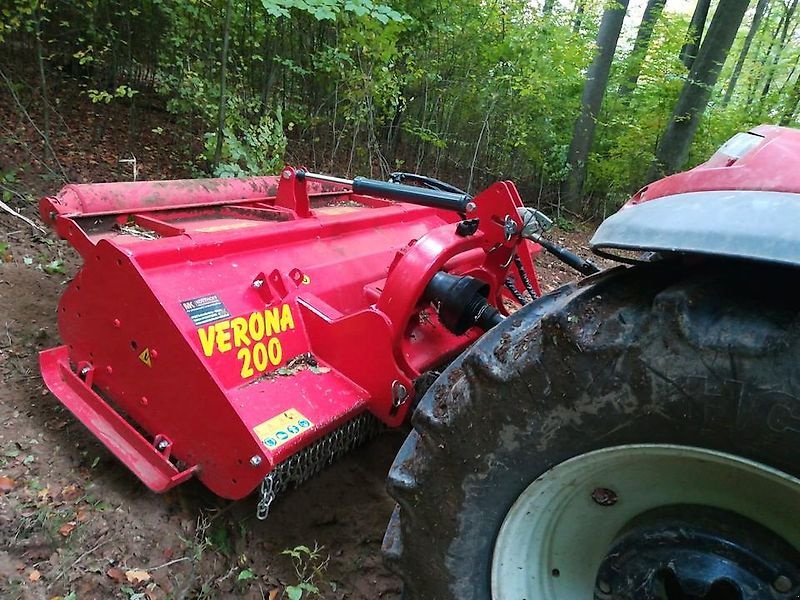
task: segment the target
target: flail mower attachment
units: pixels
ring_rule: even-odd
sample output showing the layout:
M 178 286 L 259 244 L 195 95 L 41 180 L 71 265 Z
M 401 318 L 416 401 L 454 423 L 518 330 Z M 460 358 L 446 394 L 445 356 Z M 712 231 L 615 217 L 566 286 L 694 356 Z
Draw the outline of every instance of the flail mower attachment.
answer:
M 498 182 L 474 198 L 457 192 L 363 179 L 348 181 L 287 168 L 277 177 L 70 185 L 40 203 L 41 217 L 81 254 L 84 264 L 59 301 L 58 322 L 64 345 L 41 352 L 41 371 L 48 388 L 109 450 L 154 491 L 163 492 L 194 476 L 222 498 L 239 499 L 261 486 L 260 516 L 266 516 L 271 500 L 281 488 L 304 479 L 369 435 L 379 423 L 392 428 L 402 423 L 416 396 L 415 381 L 452 359 L 507 313 L 525 288 L 539 295 L 532 259 L 541 247 L 524 239 L 540 232 L 511 182 Z

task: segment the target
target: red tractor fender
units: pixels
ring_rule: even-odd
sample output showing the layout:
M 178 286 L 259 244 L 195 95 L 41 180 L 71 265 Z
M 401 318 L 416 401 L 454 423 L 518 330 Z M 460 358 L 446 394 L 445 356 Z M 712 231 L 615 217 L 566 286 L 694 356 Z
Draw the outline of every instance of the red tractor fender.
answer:
M 689 171 L 669 176 L 644 187 L 629 200 L 619 212 L 604 221 L 590 241 L 591 248 L 600 255 L 616 249 L 698 254 L 757 260 L 800 266 L 800 251 L 796 223 L 800 222 L 800 150 L 800 130 L 763 125 L 748 132 L 737 134 L 722 146 L 708 161 Z

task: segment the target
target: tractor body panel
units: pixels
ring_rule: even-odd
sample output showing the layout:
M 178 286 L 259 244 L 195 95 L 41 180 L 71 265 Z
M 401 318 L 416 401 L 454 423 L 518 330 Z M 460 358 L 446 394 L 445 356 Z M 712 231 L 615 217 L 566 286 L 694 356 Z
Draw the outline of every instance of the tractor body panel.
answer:
M 617 213 L 604 221 L 591 239 L 591 248 L 600 252 L 615 249 L 691 253 L 753 259 L 800 266 L 800 246 L 797 242 L 797 223 L 800 216 L 800 173 L 796 170 L 800 165 L 800 130 L 762 125 L 747 133 L 736 134 L 706 162 L 691 170 L 670 176 L 644 187 Z

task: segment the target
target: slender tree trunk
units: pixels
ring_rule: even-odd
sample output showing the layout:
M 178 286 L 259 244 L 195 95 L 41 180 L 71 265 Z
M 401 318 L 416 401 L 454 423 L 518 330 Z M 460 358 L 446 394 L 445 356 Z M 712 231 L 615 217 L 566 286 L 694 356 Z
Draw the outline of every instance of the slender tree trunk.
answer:
M 35 48 L 40 81 L 40 91 L 42 98 L 42 107 L 44 150 L 46 159 L 56 158 L 50 154 L 52 148 L 50 138 L 50 108 L 47 81 L 45 71 L 44 54 L 42 46 L 42 7 L 37 5 L 36 11 L 35 30 Z
M 581 28 L 583 16 L 585 11 L 585 0 L 576 0 L 573 21 L 572 27 L 573 33 L 579 33 Z
M 764 66 L 770 61 L 774 54 L 775 48 L 779 41 L 780 33 L 783 29 L 787 19 L 789 6 L 785 4 L 782 0 L 780 3 L 784 10 L 773 33 L 769 39 L 769 45 L 762 61 L 763 62 L 758 76 L 753 79 L 753 83 L 748 90 L 748 94 L 746 103 L 746 107 L 749 108 L 755 99 L 757 89 L 769 76 L 768 72 L 769 68 Z
M 780 119 L 779 124 L 783 126 L 789 125 L 792 121 L 800 105 L 800 76 L 799 74 L 791 90 Z
M 687 69 L 691 69 L 693 63 L 697 54 L 698 50 L 703 34 L 708 14 L 710 8 L 711 0 L 698 0 L 690 24 L 687 34 L 687 40 L 680 52 L 679 57 Z
M 787 39 L 793 37 L 794 31 L 792 29 L 792 36 L 789 35 L 789 26 L 798 5 L 798 0 L 793 0 L 791 4 L 787 7 L 784 19 L 779 42 L 778 41 L 777 49 L 772 59 L 772 62 L 768 70 L 765 83 L 760 96 L 761 104 L 769 93 L 778 63 L 787 43 Z
M 784 98 L 784 93 L 789 85 L 797 69 L 800 64 L 800 54 L 798 54 L 795 59 L 795 61 L 788 75 L 781 86 L 778 92 L 778 98 Z
M 545 0 L 543 5 L 542 14 L 545 15 L 551 15 L 555 4 L 555 0 Z
M 629 95 L 636 87 L 641 71 L 642 65 L 646 57 L 654 28 L 663 10 L 666 0 L 649 0 L 645 9 L 628 63 L 625 76 L 619 90 L 619 95 Z
M 754 38 L 759 29 L 765 10 L 768 4 L 768 0 L 758 0 L 753 19 L 731 76 L 729 80 L 723 102 L 723 106 L 727 106 L 729 103 L 735 90 L 737 83 Z
M 671 118 L 657 147 L 655 160 L 649 172 L 649 180 L 653 180 L 666 174 L 672 173 L 680 169 L 687 160 L 690 146 L 726 58 L 748 6 L 750 0 L 720 0 L 713 19 L 686 81 Z
M 213 160 L 213 167 L 215 168 L 219 165 L 223 141 L 223 133 L 225 121 L 226 103 L 226 91 L 227 63 L 229 44 L 232 7 L 232 0 L 227 0 L 226 4 L 224 30 L 223 31 L 223 44 L 221 61 L 220 80 L 220 97 L 219 104 L 218 123 L 215 150 Z
M 569 171 L 562 190 L 566 208 L 578 213 L 581 208 L 581 197 L 586 175 L 587 162 L 594 136 L 597 115 L 600 111 L 607 84 L 612 61 L 628 5 L 628 0 L 615 0 L 605 10 L 601 21 L 597 39 L 598 52 L 588 70 L 581 100 L 581 112 L 575 124 L 567 161 Z

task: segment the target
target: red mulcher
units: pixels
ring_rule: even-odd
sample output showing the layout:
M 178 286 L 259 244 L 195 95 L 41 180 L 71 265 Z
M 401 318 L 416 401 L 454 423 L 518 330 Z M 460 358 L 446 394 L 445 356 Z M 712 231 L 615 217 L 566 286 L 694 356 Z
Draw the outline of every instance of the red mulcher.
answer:
M 457 293 L 476 294 L 485 319 L 513 298 L 504 284 L 509 276 L 524 288 L 511 258 L 518 255 L 538 295 L 531 257 L 538 249 L 510 232 L 522 229 L 521 200 L 512 183 L 497 183 L 474 199 L 458 193 L 360 179 L 353 183 L 286 168 L 279 177 L 70 185 L 41 203 L 41 216 L 83 256 L 84 265 L 62 297 L 57 317 L 64 345 L 41 354 L 42 374 L 51 391 L 126 465 L 153 491 L 162 492 L 194 475 L 218 495 L 236 500 L 249 494 L 283 463 L 293 468 L 281 475 L 281 485 L 305 475 L 287 461 L 305 449 L 331 457 L 369 432 L 368 414 L 387 426 L 401 425 L 415 397 L 414 381 L 464 350 L 493 322 L 445 325 L 433 316 L 431 301 L 460 303 L 467 299 L 425 289 L 437 273 L 447 273 L 466 286 Z M 431 206 L 392 202 L 388 196 Z

